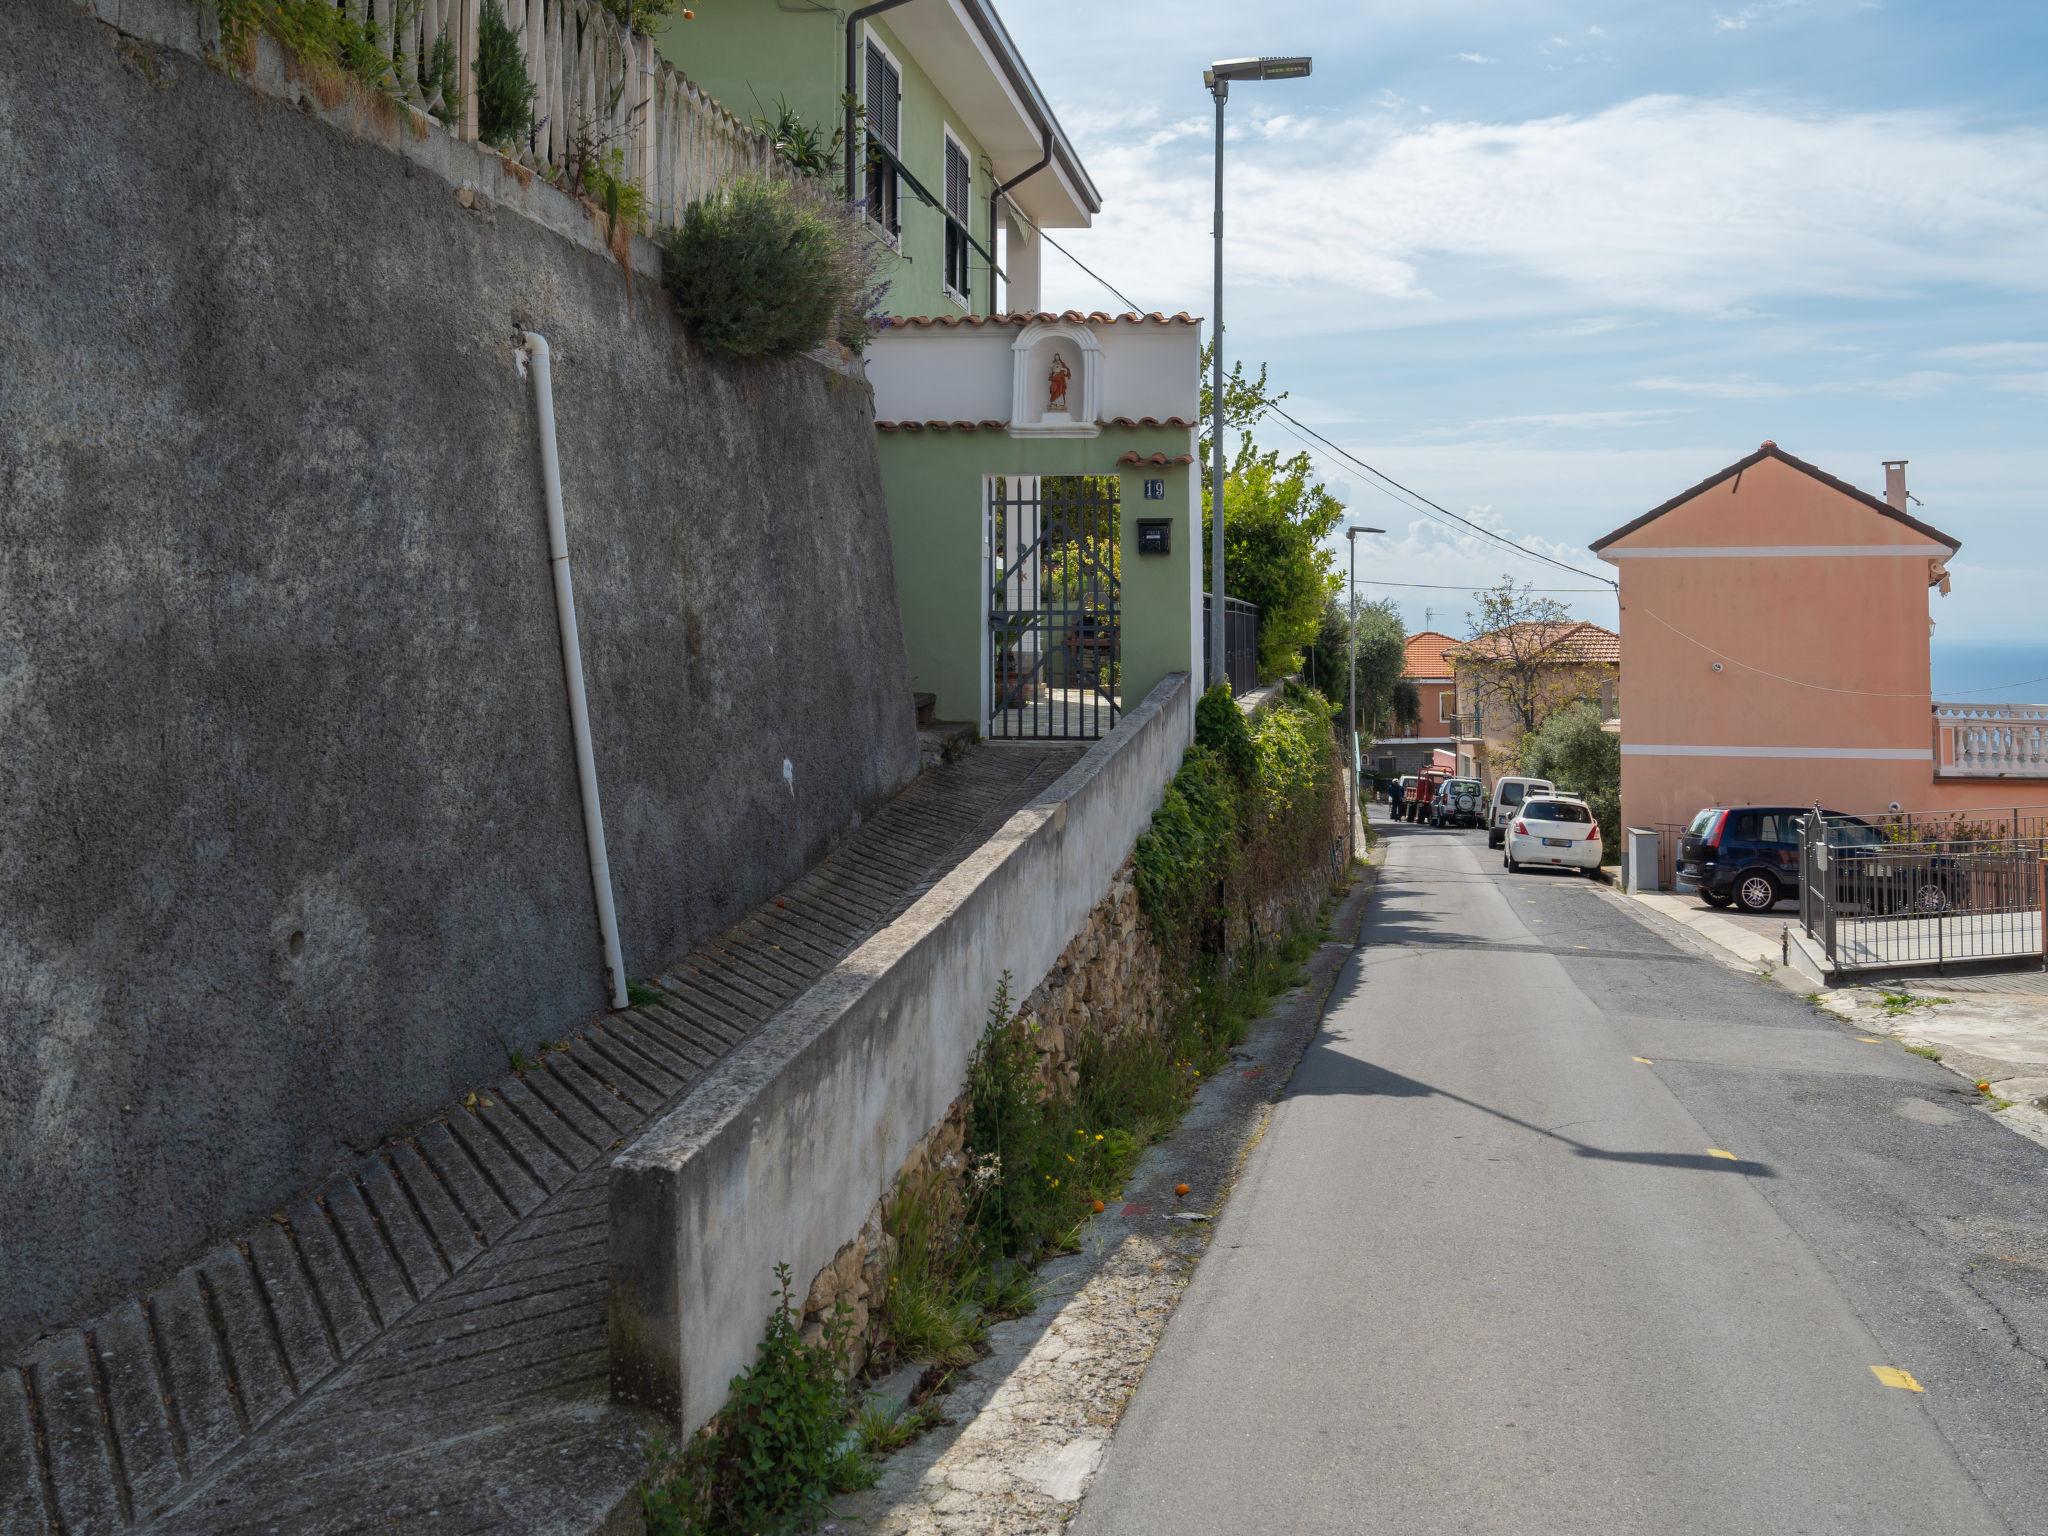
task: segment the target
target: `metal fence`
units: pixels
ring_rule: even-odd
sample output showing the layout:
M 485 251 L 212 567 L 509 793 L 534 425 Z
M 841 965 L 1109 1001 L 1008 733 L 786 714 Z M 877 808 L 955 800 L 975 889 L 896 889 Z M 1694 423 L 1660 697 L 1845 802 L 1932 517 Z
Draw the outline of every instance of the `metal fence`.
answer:
M 1260 615 L 1259 605 L 1225 596 L 1225 669 L 1233 695 L 1241 695 L 1256 689 Z M 1203 648 L 1205 688 L 1215 682 L 1212 657 L 1213 597 L 1207 591 L 1203 595 Z
M 1938 966 L 1961 962 L 2043 957 L 2044 916 L 2048 916 L 2048 842 L 2040 818 L 2019 815 L 1989 836 L 1951 836 L 1952 831 L 1978 829 L 1955 818 L 1922 818 L 1917 829 L 1901 818 L 1881 825 L 1815 812 L 1803 819 L 1800 834 L 1800 922 L 1837 970 Z

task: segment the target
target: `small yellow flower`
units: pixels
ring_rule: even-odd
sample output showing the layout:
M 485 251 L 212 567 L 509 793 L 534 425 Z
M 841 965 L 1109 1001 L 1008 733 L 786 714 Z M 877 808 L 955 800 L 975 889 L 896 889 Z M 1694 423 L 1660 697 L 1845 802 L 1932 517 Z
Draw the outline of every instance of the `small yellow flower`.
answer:
M 1095 1142 L 1101 1142 L 1104 1138 L 1101 1133 L 1097 1133 L 1094 1137 Z
M 1065 1155 L 1065 1160 L 1072 1164 L 1075 1160 L 1071 1154 Z

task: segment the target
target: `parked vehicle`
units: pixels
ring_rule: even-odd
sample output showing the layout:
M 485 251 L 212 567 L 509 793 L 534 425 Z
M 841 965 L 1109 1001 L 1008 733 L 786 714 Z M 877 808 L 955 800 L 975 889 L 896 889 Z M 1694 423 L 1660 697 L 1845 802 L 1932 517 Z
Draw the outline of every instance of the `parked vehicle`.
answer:
M 1518 776 L 1506 776 L 1495 781 L 1487 811 L 1488 848 L 1502 848 L 1510 819 L 1531 794 L 1551 794 L 1556 787 L 1547 779 Z
M 1433 806 L 1432 823 L 1438 827 L 1478 826 L 1481 822 L 1485 800 L 1483 787 L 1477 779 L 1467 778 L 1447 779 L 1439 790 Z
M 1439 768 L 1423 769 L 1418 778 L 1417 805 L 1410 819 L 1419 822 L 1433 820 L 1435 803 L 1440 789 L 1449 776 L 1445 770 Z
M 1397 821 L 1409 819 L 1415 808 L 1418 780 L 1416 775 L 1403 775 L 1397 781 L 1398 797 L 1393 801 L 1392 810 L 1393 819 Z
M 1762 913 L 1798 893 L 1800 878 L 1800 825 L 1813 810 L 1809 806 L 1706 807 L 1689 824 L 1679 843 L 1675 885 L 1679 891 L 1696 893 L 1709 905 Z M 1943 913 L 1963 904 L 1968 882 L 1958 859 L 1924 848 L 1890 842 L 1879 828 L 1860 818 L 1824 811 L 1835 861 L 1835 899 L 1846 907 L 1870 913 Z
M 1599 826 L 1589 807 L 1581 800 L 1541 794 L 1527 795 L 1504 831 L 1504 866 L 1511 874 L 1532 866 L 1565 867 L 1596 875 L 1604 858 Z

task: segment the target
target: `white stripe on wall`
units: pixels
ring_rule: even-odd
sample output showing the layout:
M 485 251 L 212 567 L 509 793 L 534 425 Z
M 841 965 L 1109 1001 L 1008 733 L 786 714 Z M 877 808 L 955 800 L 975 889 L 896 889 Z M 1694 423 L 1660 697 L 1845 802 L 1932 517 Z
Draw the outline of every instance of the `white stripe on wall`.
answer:
M 1950 558 L 1954 552 L 1944 545 L 1929 543 L 1908 545 L 1766 546 L 1724 546 L 1624 548 L 1601 551 L 1604 560 L 1634 559 L 1889 557 Z
M 1622 755 L 1737 758 L 1861 760 L 1872 761 L 1929 762 L 1933 756 L 1931 748 L 1872 748 L 1698 745 L 1624 743 L 1621 748 Z

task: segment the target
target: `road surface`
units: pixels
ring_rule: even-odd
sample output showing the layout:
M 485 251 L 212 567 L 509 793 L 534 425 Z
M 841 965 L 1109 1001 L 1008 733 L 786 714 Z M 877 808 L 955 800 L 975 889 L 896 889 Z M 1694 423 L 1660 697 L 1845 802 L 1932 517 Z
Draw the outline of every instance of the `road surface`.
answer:
M 1771 982 L 1736 972 L 1644 923 L 1593 882 L 1555 872 L 1506 875 L 1480 835 L 1383 825 L 1392 847 L 1363 938 L 1220 1223 L 1071 1530 L 1082 1536 L 1218 1533 L 1713 1533 L 2048 1533 L 2048 1151 L 1992 1121 L 1959 1078 L 1888 1043 L 1869 1043 Z

